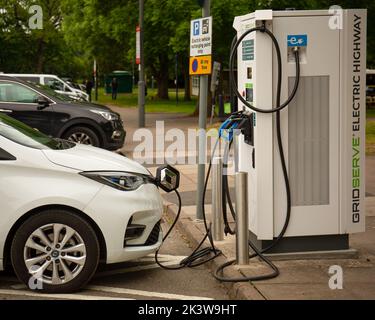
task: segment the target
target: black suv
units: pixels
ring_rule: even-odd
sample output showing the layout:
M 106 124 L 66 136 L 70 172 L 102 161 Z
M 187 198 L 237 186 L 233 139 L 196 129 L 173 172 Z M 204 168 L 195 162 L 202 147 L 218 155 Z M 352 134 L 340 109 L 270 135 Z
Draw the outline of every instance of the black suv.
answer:
M 86 102 L 78 102 L 57 93 L 45 86 L 31 84 L 13 77 L 0 75 L 0 112 L 8 115 L 42 132 L 55 138 L 60 138 L 78 143 L 91 145 L 109 150 L 116 150 L 121 148 L 124 143 L 126 134 L 120 115 L 103 106 Z

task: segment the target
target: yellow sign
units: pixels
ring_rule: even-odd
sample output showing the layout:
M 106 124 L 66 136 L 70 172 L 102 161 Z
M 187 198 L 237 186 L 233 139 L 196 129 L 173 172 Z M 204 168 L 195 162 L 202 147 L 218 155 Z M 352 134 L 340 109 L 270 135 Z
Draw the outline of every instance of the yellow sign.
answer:
M 191 57 L 190 60 L 190 75 L 210 75 L 212 71 L 212 57 L 210 54 L 209 56 L 205 56 Z

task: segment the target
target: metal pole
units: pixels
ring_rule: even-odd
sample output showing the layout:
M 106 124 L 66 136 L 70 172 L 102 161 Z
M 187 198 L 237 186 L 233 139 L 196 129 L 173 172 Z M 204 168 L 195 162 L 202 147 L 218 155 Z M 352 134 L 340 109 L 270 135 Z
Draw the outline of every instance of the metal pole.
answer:
M 222 196 L 223 161 L 223 157 L 216 157 L 213 159 L 212 168 L 212 211 L 213 233 L 213 239 L 216 241 L 220 241 L 224 240 L 224 226 L 223 219 Z
M 233 140 L 234 142 L 234 165 L 235 173 L 239 172 L 239 154 L 240 156 L 239 149 L 239 139 L 241 134 L 240 130 L 236 130 L 238 129 L 234 130 Z
M 176 84 L 176 104 L 177 106 L 179 102 L 178 91 L 178 54 L 176 54 L 175 59 L 175 68 Z
M 145 86 L 144 63 L 144 0 L 139 0 L 139 16 L 140 38 L 140 61 L 139 70 L 138 95 L 139 117 L 139 127 L 141 128 L 145 127 Z
M 207 113 L 207 107 L 208 85 L 209 79 L 207 75 L 200 77 L 200 83 L 199 106 L 199 126 L 200 132 L 199 136 L 198 165 L 197 197 L 197 211 L 197 219 L 203 219 L 203 214 L 202 207 L 204 186 L 205 182 L 206 158 L 206 135 L 202 134 L 206 131 Z M 202 12 L 203 17 L 210 17 L 210 0 L 204 0 L 204 6 Z
M 236 220 L 236 260 L 238 265 L 249 265 L 249 258 L 248 237 L 249 239 L 248 230 L 248 174 L 244 172 L 240 172 L 236 174 L 235 178 L 236 202 L 236 209 L 237 213 Z

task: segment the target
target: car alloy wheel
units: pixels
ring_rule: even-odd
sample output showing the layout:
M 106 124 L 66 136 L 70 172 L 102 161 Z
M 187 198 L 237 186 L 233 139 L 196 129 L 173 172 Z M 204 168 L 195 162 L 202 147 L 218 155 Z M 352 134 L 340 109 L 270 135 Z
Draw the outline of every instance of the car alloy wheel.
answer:
M 69 141 L 80 144 L 87 145 L 93 145 L 93 142 L 90 136 L 84 133 L 80 132 L 75 132 L 77 133 L 73 133 L 68 139 Z
M 19 226 L 13 238 L 10 250 L 12 266 L 18 278 L 32 290 L 38 290 L 47 293 L 70 293 L 78 291 L 88 283 L 93 276 L 98 266 L 100 255 L 100 247 L 96 232 L 87 220 L 70 210 L 59 208 L 45 210 L 31 216 Z
M 49 224 L 36 229 L 29 237 L 26 242 L 24 249 L 24 262 L 31 275 L 44 283 L 55 285 L 68 283 L 80 274 L 86 261 L 86 246 L 82 238 L 76 230 L 64 224 Z

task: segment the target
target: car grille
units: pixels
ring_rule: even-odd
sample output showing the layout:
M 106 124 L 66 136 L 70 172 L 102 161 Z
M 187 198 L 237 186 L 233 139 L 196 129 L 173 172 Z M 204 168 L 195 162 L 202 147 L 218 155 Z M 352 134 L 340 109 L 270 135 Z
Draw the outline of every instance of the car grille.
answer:
M 161 221 L 159 221 L 154 227 L 149 236 L 145 244 L 145 246 L 150 246 L 154 245 L 158 242 L 159 238 L 159 236 L 161 228 Z

